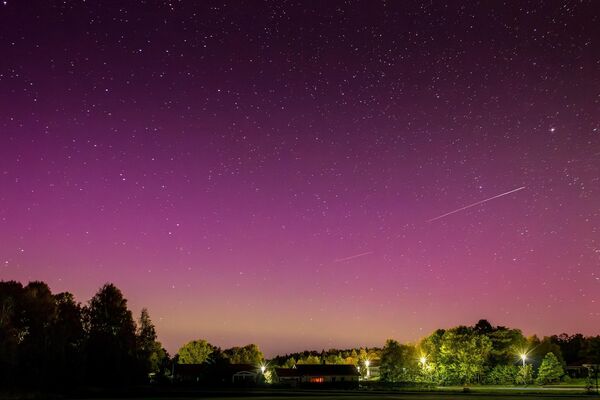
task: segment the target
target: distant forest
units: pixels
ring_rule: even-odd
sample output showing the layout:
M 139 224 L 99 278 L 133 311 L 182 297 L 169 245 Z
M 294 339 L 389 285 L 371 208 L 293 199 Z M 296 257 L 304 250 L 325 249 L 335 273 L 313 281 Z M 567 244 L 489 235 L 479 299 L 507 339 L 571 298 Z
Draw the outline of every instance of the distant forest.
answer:
M 333 349 L 318 351 L 307 351 L 279 356 L 267 361 L 256 344 L 222 350 L 200 338 L 181 346 L 177 354 L 171 357 L 157 339 L 156 331 L 146 308 L 135 320 L 121 291 L 114 284 L 105 284 L 85 305 L 79 304 L 69 292 L 53 294 L 47 284 L 37 281 L 25 285 L 14 281 L 0 281 L 0 383 L 3 387 L 56 388 L 81 385 L 108 386 L 139 384 L 154 382 L 170 382 L 174 364 L 203 364 L 210 368 L 231 364 L 250 364 L 265 368 L 269 377 L 276 367 L 291 368 L 298 364 L 351 364 L 356 366 L 365 379 L 377 380 L 384 383 L 415 382 L 438 384 L 542 384 L 569 379 L 566 367 L 600 363 L 600 336 L 586 337 L 580 334 L 543 337 L 525 337 L 519 329 L 491 325 L 487 320 L 481 320 L 473 326 L 460 326 L 449 329 L 439 329 L 415 344 L 402 344 L 390 338 L 382 348 Z M 369 375 L 369 367 L 378 373 Z

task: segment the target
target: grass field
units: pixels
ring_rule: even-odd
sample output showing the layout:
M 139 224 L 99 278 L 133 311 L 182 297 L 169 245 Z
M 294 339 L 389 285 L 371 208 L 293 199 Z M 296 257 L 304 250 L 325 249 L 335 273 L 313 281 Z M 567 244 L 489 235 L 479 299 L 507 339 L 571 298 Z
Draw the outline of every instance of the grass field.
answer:
M 360 389 L 356 390 L 324 389 L 278 389 L 272 388 L 234 389 L 208 389 L 189 387 L 144 387 L 110 390 L 86 390 L 77 394 L 51 396 L 38 393 L 24 393 L 8 395 L 4 394 L 0 391 L 0 400 L 7 399 L 13 400 L 26 399 L 30 400 L 47 398 L 68 400 L 73 399 L 145 399 L 168 400 L 182 399 L 231 400 L 237 399 L 268 400 L 276 400 L 310 398 L 312 400 L 339 400 L 343 399 L 360 400 L 445 400 L 460 399 L 468 400 L 501 399 L 508 400 L 527 399 L 531 400 L 574 399 L 600 399 L 600 395 L 587 393 L 583 386 L 559 386 L 549 387 L 532 386 L 528 387 L 500 386 L 471 386 L 466 389 L 462 386 L 440 387 L 427 389 L 371 390 Z
M 572 400 L 586 398 L 598 398 L 598 396 L 585 395 L 565 394 L 560 395 L 556 394 L 505 394 L 461 393 L 442 392 L 436 393 L 430 392 L 408 393 L 397 393 L 393 394 L 389 393 L 359 393 L 346 392 L 342 393 L 293 393 L 274 395 L 242 394 L 236 395 L 230 394 L 223 396 L 213 396 L 203 393 L 196 396 L 186 396 L 187 399 L 224 400 L 237 400 L 245 398 L 251 398 L 254 400 L 279 400 L 296 399 L 304 397 L 316 400 L 341 400 L 350 398 L 353 400 L 374 400 L 378 399 L 389 400 L 449 400 L 453 399 L 476 400 L 488 400 L 492 398 L 498 399 L 511 400 L 525 399 L 532 400 L 548 400 L 555 399 Z M 171 397 L 164 397 L 143 397 L 144 399 L 167 400 L 172 400 L 181 399 L 181 396 Z
M 463 392 L 463 387 L 445 387 L 430 391 L 380 391 L 346 390 L 283 390 L 261 389 L 232 391 L 228 390 L 202 391 L 189 390 L 184 392 L 143 395 L 138 398 L 162 400 L 181 399 L 231 400 L 249 398 L 253 400 L 279 400 L 309 398 L 313 400 L 340 400 L 344 399 L 359 400 L 445 400 L 460 399 L 469 400 L 500 399 L 509 400 L 526 399 L 530 400 L 573 399 L 600 399 L 599 395 L 586 393 L 583 388 L 576 389 L 568 388 L 561 389 L 533 387 L 529 388 L 499 387 L 481 386 L 483 387 L 469 388 L 469 392 Z

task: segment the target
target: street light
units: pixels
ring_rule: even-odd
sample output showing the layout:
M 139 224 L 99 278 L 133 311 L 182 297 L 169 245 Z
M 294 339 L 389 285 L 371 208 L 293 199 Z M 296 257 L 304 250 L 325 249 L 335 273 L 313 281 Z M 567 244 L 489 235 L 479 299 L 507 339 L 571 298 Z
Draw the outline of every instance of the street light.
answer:
M 264 375 L 265 371 L 266 371 L 266 367 L 265 365 L 261 365 L 260 369 L 262 374 Z
M 527 359 L 527 355 L 524 353 L 520 355 L 520 359 L 521 357 L 523 367 L 525 367 L 526 359 Z
M 369 360 L 365 360 L 366 374 L 366 378 L 368 379 L 370 375 L 370 369 L 369 371 L 370 362 Z
M 425 367 L 426 361 L 427 363 L 427 358 L 425 356 L 421 356 L 419 360 L 422 366 Z

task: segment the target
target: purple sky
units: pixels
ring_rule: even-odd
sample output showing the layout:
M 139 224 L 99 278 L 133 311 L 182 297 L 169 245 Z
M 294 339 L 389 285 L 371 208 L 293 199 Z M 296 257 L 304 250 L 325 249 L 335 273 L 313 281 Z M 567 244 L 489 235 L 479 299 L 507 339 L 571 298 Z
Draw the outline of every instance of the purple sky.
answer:
M 412 342 L 436 329 L 488 318 L 492 323 L 522 328 L 526 334 L 600 333 L 600 5 L 596 2 L 439 3 L 383 2 L 233 2 L 225 4 L 188 1 L 95 2 L 5 0 L 0 7 L 0 280 L 46 280 L 54 292 L 69 290 L 84 303 L 108 280 L 122 289 L 135 313 L 148 306 L 161 340 L 172 354 L 187 340 L 202 338 L 224 347 L 255 342 L 269 355 L 303 349 L 382 344 L 387 337 Z M 429 222 L 441 215 L 522 187 L 516 191 Z

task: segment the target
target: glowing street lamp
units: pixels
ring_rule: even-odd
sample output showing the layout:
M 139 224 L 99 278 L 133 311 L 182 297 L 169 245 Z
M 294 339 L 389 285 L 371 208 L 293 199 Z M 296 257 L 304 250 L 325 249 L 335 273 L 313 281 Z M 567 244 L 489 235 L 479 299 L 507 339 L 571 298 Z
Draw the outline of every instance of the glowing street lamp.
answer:
M 369 371 L 370 362 L 369 360 L 365 360 L 366 374 L 366 378 L 368 379 L 370 375 L 370 369 Z
M 524 353 L 520 355 L 520 359 L 521 357 L 523 367 L 525 367 L 526 363 L 527 355 Z
M 419 360 L 423 368 L 424 367 L 425 367 L 427 360 L 428 359 L 424 356 L 421 356 Z
M 265 365 L 261 365 L 260 368 L 262 374 L 264 375 L 266 370 L 266 366 Z

